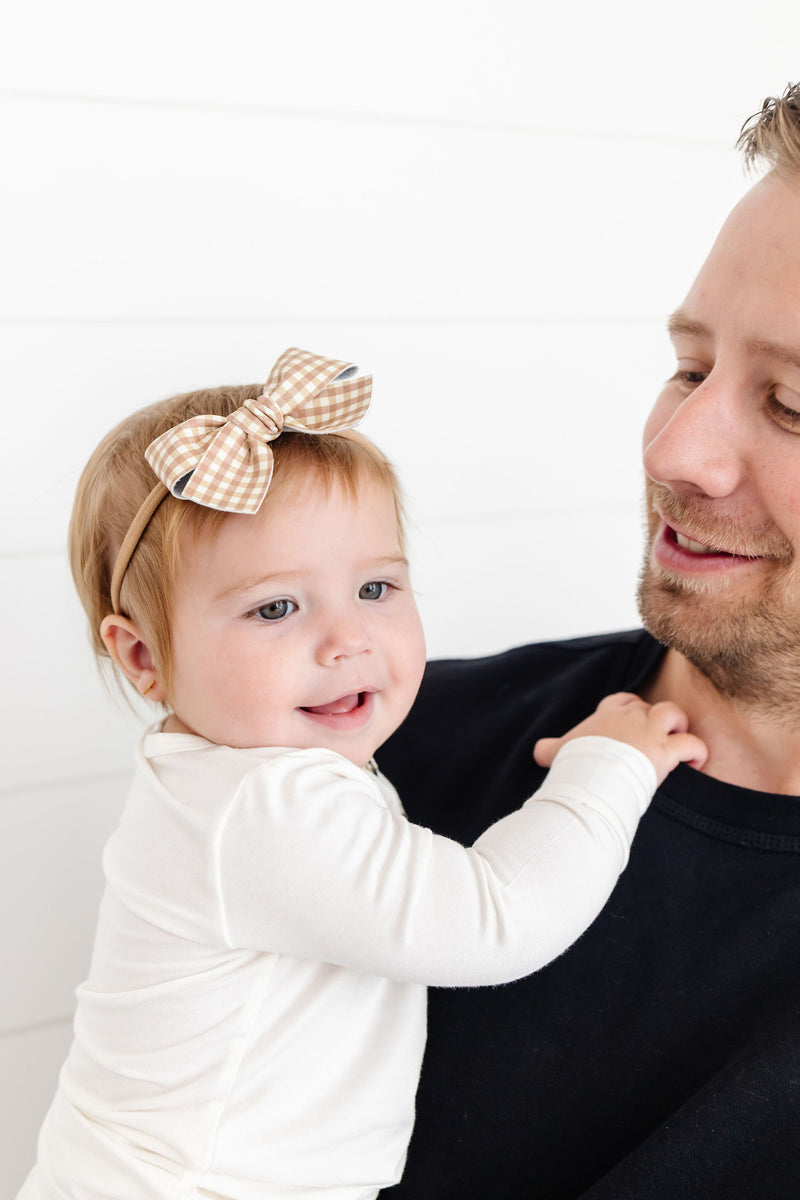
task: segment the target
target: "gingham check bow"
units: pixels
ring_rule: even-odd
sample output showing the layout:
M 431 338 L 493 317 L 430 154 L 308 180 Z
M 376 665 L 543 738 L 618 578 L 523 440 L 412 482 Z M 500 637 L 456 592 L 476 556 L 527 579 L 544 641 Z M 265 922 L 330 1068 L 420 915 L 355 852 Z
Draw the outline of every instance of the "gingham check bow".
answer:
M 273 469 L 273 455 L 269 444 L 286 429 L 318 433 L 334 433 L 356 425 L 367 411 L 371 397 L 372 375 L 354 377 L 357 369 L 353 364 L 323 357 L 292 347 L 283 352 L 272 369 L 261 397 L 249 399 L 228 418 L 209 414 L 190 418 L 156 438 L 146 450 L 146 458 L 155 473 L 173 495 L 220 511 L 252 514 L 258 511 L 269 488 Z

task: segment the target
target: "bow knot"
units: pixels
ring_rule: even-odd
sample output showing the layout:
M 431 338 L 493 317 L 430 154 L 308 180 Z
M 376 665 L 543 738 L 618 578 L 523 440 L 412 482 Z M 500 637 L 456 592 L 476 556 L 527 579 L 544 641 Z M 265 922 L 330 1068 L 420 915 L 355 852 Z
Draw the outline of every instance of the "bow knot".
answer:
M 247 436 L 268 443 L 280 436 L 284 429 L 284 415 L 276 403 L 265 393 L 257 399 L 246 399 L 241 407 L 227 418 L 227 423 L 237 427 Z
M 253 514 L 259 510 L 271 482 L 274 458 L 269 444 L 286 429 L 323 434 L 337 432 L 357 424 L 367 410 L 371 394 L 371 375 L 355 377 L 355 365 L 325 358 L 294 348 L 285 351 L 275 364 L 261 396 L 247 400 L 229 417 L 206 414 L 192 417 L 155 439 L 146 450 L 146 458 L 160 480 L 176 496 L 221 511 Z

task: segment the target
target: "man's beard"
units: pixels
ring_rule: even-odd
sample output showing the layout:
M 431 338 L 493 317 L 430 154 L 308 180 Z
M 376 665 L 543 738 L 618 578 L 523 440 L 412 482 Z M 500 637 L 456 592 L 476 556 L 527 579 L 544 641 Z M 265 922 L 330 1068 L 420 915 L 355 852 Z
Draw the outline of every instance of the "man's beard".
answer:
M 737 581 L 718 577 L 692 578 L 670 574 L 652 561 L 651 550 L 657 526 L 653 518 L 638 589 L 639 611 L 645 626 L 657 640 L 680 653 L 705 676 L 720 693 L 752 709 L 796 723 L 800 715 L 800 584 L 791 544 L 774 525 L 746 531 L 740 523 L 712 517 L 704 508 L 709 502 L 684 500 L 651 482 L 648 489 L 648 511 L 651 515 L 654 498 L 666 520 L 684 529 L 696 541 L 767 561 L 771 570 L 760 587 L 745 579 L 737 594 Z

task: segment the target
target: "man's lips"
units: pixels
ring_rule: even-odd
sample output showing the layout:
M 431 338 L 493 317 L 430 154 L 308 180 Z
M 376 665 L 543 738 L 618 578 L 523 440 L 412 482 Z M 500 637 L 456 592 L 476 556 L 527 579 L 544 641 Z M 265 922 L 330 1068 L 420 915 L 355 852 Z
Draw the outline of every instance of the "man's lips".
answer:
M 773 519 L 743 507 L 736 497 L 724 497 L 719 500 L 673 490 L 652 480 L 647 481 L 647 497 L 653 541 L 652 554 L 654 561 L 669 571 L 707 576 L 715 571 L 733 573 L 773 566 L 788 567 L 796 561 L 795 548 Z
M 374 707 L 374 691 L 361 691 L 347 694 L 325 703 L 311 706 L 301 706 L 298 710 L 313 721 L 326 727 L 349 731 L 359 729 L 368 723 Z
M 704 545 L 703 543 L 695 541 L 673 530 L 674 537 L 676 542 L 679 547 L 694 554 L 698 554 L 705 555 L 715 553 L 712 547 Z
M 667 525 L 667 536 L 673 539 L 679 548 L 689 553 L 697 555 L 723 555 L 727 557 L 748 557 L 737 555 L 733 552 L 695 540 Z
M 756 564 L 763 560 L 761 556 L 743 554 L 695 539 L 664 522 L 661 526 L 653 544 L 654 559 L 665 569 L 684 572 L 701 571 L 705 573 L 715 571 L 724 571 Z

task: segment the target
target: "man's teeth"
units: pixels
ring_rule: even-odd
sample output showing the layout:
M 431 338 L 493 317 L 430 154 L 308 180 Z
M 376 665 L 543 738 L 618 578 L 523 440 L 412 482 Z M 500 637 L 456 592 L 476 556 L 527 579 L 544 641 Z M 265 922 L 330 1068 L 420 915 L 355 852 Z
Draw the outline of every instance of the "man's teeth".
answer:
M 675 536 L 678 546 L 691 553 L 702 555 L 715 553 L 712 548 L 682 535 L 676 532 Z

